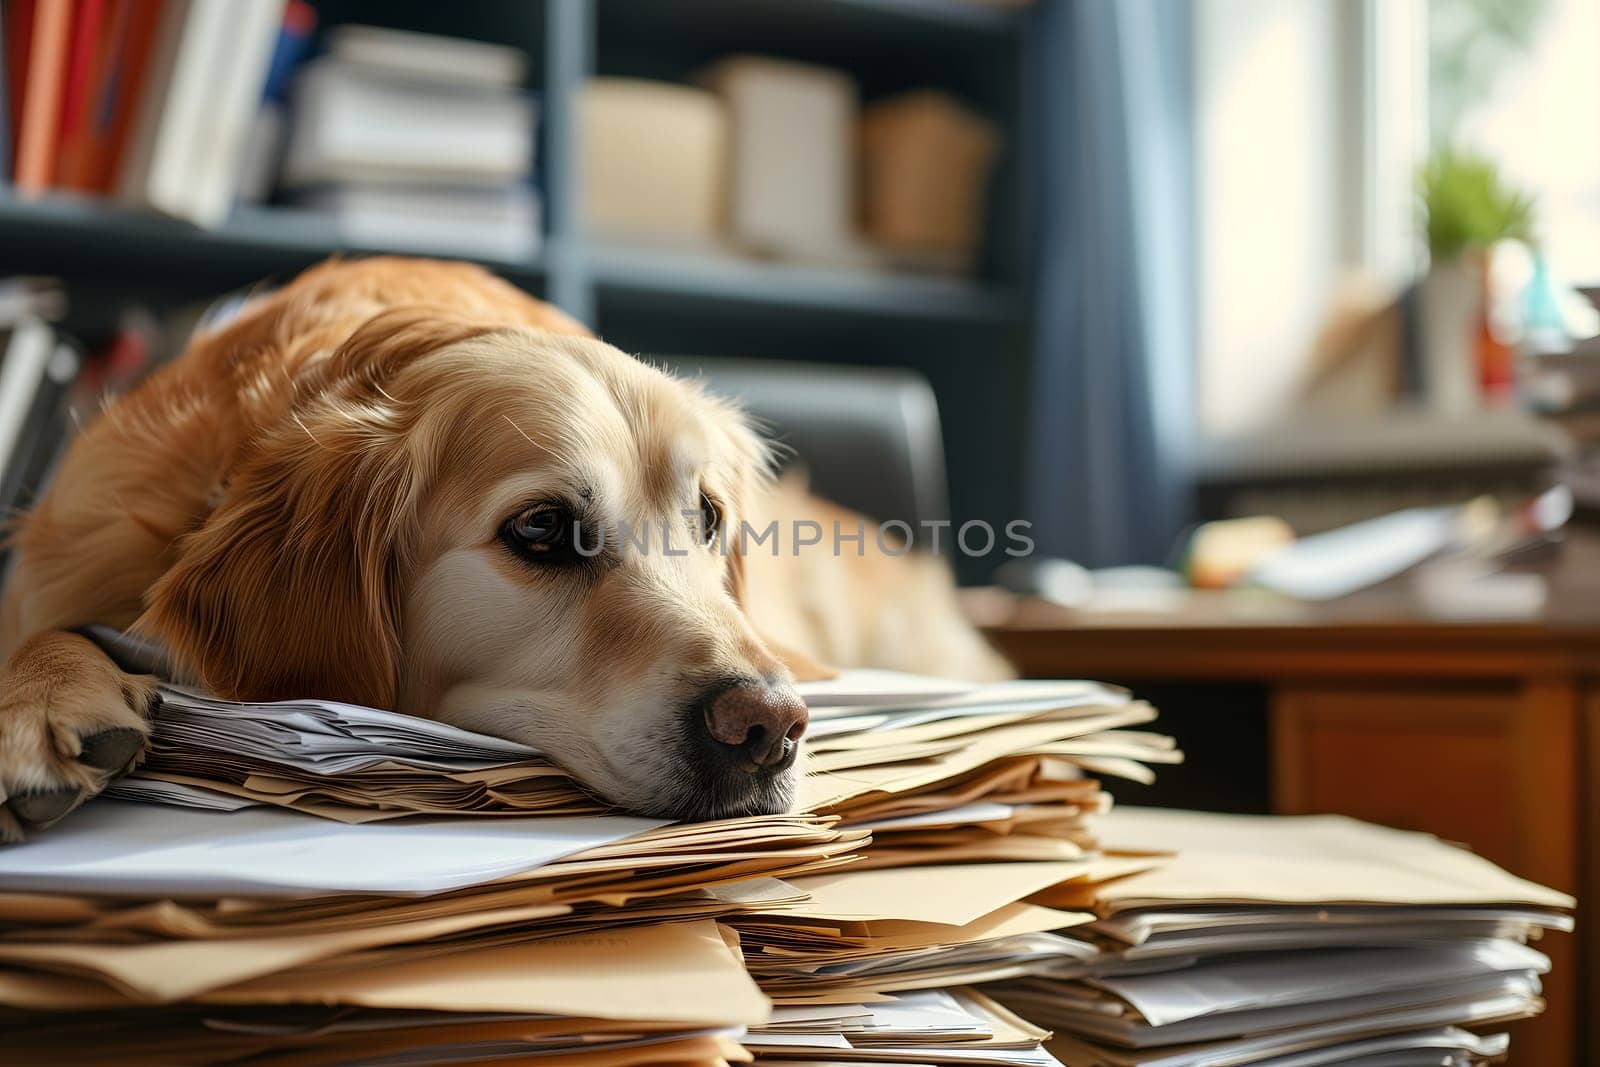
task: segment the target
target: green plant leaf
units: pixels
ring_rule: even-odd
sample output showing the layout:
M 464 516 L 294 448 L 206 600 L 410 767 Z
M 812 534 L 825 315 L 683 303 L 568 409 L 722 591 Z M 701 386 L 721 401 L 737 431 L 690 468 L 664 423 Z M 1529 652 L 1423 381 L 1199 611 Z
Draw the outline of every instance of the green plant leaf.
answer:
M 1497 164 L 1486 157 L 1450 147 L 1437 150 L 1422 167 L 1419 176 L 1419 205 L 1423 230 L 1434 261 L 1452 260 L 1473 249 L 1485 248 L 1501 240 L 1514 239 L 1535 245 L 1535 201 L 1528 193 L 1511 187 L 1504 179 Z

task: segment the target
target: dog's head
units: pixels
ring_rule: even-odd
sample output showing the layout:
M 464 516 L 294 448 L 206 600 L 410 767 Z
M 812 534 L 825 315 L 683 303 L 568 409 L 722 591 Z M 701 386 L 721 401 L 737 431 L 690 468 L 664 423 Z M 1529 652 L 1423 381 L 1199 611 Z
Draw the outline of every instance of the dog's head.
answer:
M 592 339 L 450 321 L 438 313 L 395 311 L 368 320 L 301 382 L 292 409 L 245 445 L 213 514 L 179 544 L 177 562 L 153 590 L 145 625 L 216 693 L 258 699 L 321 696 L 406 711 L 537 745 L 606 799 L 637 812 L 695 819 L 787 810 L 793 797 L 806 714 L 785 661 L 753 631 L 740 602 L 739 531 L 768 475 L 768 451 L 736 409 Z

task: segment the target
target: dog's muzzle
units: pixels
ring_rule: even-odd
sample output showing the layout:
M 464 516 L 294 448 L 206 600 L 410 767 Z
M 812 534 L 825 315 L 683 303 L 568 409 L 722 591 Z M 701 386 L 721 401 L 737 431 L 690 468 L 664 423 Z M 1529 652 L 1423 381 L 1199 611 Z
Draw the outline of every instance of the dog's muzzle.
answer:
M 713 690 L 700 704 L 701 740 L 705 756 L 717 766 L 751 775 L 780 772 L 793 765 L 799 750 L 799 743 L 808 725 L 807 708 L 796 692 L 787 685 L 775 686 L 752 680 L 742 680 Z
M 803 736 L 808 725 L 807 707 L 790 685 L 768 683 L 754 678 L 729 678 L 704 689 L 682 708 L 679 733 L 674 745 L 681 769 L 659 785 L 655 800 L 644 813 L 679 819 L 695 820 L 784 813 L 790 810 L 795 794 Z

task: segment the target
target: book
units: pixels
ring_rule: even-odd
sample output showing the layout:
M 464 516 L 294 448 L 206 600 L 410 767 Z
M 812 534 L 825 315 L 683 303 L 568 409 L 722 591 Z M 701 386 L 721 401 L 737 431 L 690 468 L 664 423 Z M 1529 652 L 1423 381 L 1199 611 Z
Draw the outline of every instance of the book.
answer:
M 21 123 L 21 110 L 26 70 L 29 38 L 35 0 L 8 0 L 7 5 L 0 12 L 0 18 L 3 53 L 0 57 L 0 66 L 3 66 L 5 106 L 4 117 L 0 121 L 5 127 L 5 144 L 0 150 L 4 165 L 0 170 L 0 180 L 10 183 L 15 159 L 16 140 Z
M 91 83 L 104 35 L 105 0 L 73 0 L 69 42 L 67 47 L 55 145 L 52 155 L 51 185 L 60 185 L 63 174 L 69 164 L 75 165 L 75 158 L 88 134 L 93 90 Z
M 12 515 L 29 506 L 53 469 L 67 434 L 70 419 L 69 397 L 82 365 L 81 355 L 71 343 L 59 338 L 47 363 L 21 428 L 16 448 L 0 476 L 0 515 Z
M 260 109 L 251 121 L 238 174 L 235 198 L 239 204 L 262 204 L 270 198 L 281 164 L 287 130 L 286 99 L 293 73 L 306 56 L 317 21 L 316 11 L 302 0 L 290 0 L 285 9 L 284 18 L 268 69 Z
M 35 0 L 27 43 L 27 56 L 15 153 L 14 182 L 17 193 L 25 197 L 41 195 L 48 187 L 53 175 L 59 116 L 69 41 L 71 0 Z
M 0 187 L 8 185 L 11 172 L 11 133 L 10 82 L 9 31 L 4 7 L 0 7 Z
M 37 396 L 59 343 L 56 331 L 41 319 L 26 315 L 19 318 L 11 329 L 0 365 L 0 471 L 8 471 L 21 448 L 25 430 Z
M 328 55 L 303 66 L 293 94 L 293 123 L 283 177 L 289 187 L 344 181 L 398 183 L 496 185 L 525 181 L 531 175 L 535 144 L 535 108 L 528 96 L 502 88 L 450 85 L 351 65 Z
M 54 183 L 57 187 L 87 192 L 94 190 L 95 168 L 106 134 L 105 123 L 108 91 L 115 68 L 116 54 L 123 45 L 131 12 L 131 0 L 82 0 L 87 13 L 83 19 L 75 22 L 72 61 L 68 79 L 68 93 L 63 105 L 60 141 L 57 151 Z
M 153 325 L 148 313 L 138 307 L 121 310 L 107 340 L 85 353 L 76 340 L 58 336 L 56 349 L 45 365 L 44 374 L 26 415 L 11 460 L 0 472 L 0 515 L 14 514 L 31 506 L 51 481 L 83 420 L 98 412 L 105 399 L 122 393 L 149 366 Z M 58 319 L 66 308 L 58 293 L 48 290 L 34 290 L 28 312 L 47 319 Z M 0 323 L 6 321 L 6 283 L 0 283 Z M 81 321 L 78 327 L 89 330 L 88 336 L 98 337 L 103 326 Z
M 101 134 L 95 145 L 93 161 L 89 168 L 92 178 L 92 191 L 107 195 L 115 191 L 117 177 L 124 163 L 128 143 L 142 98 L 146 72 L 160 22 L 161 8 L 160 0 L 128 0 L 127 24 L 110 57 L 110 68 L 98 116 Z
M 224 0 L 175 0 L 165 7 L 134 127 L 118 181 L 118 196 L 124 203 L 148 208 L 207 227 L 222 223 L 230 209 L 251 120 L 256 113 L 282 15 L 282 0 L 237 5 Z
M 438 83 L 507 89 L 520 85 L 526 73 L 526 55 L 518 48 L 458 38 L 364 25 L 338 25 L 327 34 L 327 53 L 343 65 Z
M 540 202 L 534 190 L 526 184 L 484 187 L 418 186 L 402 184 L 344 183 L 307 190 L 295 202 L 330 215 L 342 243 L 354 246 L 523 262 L 535 255 L 540 243 Z

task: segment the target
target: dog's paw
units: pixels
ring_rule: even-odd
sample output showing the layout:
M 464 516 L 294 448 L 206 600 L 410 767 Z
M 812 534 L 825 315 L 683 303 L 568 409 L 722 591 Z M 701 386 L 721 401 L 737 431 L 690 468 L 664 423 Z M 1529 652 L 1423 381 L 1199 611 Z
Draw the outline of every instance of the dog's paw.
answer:
M 114 779 L 132 770 L 141 761 L 160 699 L 154 678 L 126 674 L 106 663 L 103 669 L 51 672 L 44 678 L 13 663 L 5 681 L 19 683 L 0 693 L 0 843 L 21 841 L 29 831 L 47 828 L 105 788 Z

